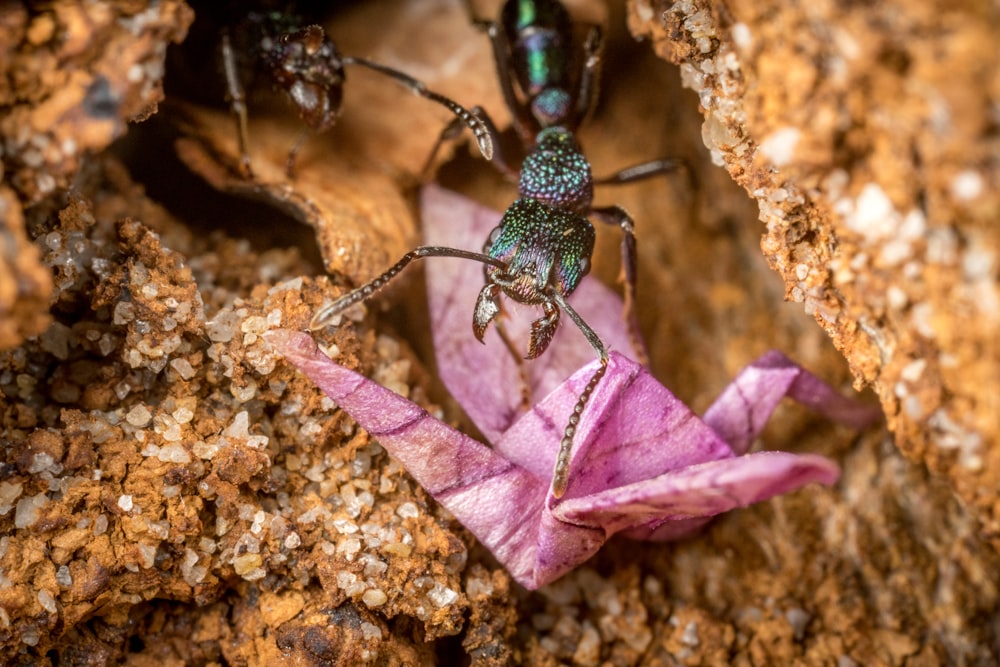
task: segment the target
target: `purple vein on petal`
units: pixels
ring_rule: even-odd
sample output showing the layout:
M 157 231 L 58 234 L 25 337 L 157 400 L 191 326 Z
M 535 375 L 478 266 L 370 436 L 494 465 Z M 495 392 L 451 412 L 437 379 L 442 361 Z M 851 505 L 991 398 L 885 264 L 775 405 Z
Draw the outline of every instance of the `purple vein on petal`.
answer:
M 731 446 L 736 455 L 745 453 L 762 430 L 779 402 L 786 396 L 831 419 L 858 428 L 871 424 L 882 416 L 878 409 L 845 396 L 777 351 L 769 351 L 741 371 L 706 411 L 703 420 Z

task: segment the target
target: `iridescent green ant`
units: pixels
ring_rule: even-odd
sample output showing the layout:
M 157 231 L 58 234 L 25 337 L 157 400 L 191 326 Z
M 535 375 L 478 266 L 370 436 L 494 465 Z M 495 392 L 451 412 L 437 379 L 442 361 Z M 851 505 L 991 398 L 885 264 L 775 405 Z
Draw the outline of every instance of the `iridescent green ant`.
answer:
M 657 174 L 672 172 L 685 163 L 668 158 L 643 163 L 596 181 L 574 133 L 596 104 L 603 49 L 602 29 L 591 24 L 580 48 L 574 50 L 572 21 L 565 7 L 555 0 L 507 0 L 497 22 L 473 18 L 473 22 L 490 37 L 504 99 L 513 113 L 514 125 L 527 151 L 519 173 L 508 166 L 495 141 L 492 164 L 519 183 L 519 197 L 507 210 L 480 253 L 439 246 L 419 246 L 374 280 L 348 293 L 314 314 L 312 329 L 322 328 L 347 307 L 369 298 L 416 259 L 434 256 L 470 259 L 485 264 L 486 284 L 478 296 L 473 315 L 473 332 L 481 342 L 488 326 L 501 312 L 500 293 L 521 304 L 541 306 L 544 315 L 532 323 L 527 358 L 534 359 L 546 350 L 559 324 L 560 313 L 564 311 L 580 329 L 601 361 L 578 399 L 563 434 L 553 476 L 552 494 L 559 498 L 566 491 L 570 456 L 575 431 L 589 398 L 607 370 L 608 353 L 599 336 L 566 301 L 589 270 L 595 242 L 595 230 L 587 216 L 618 226 L 623 230 L 622 257 L 625 279 L 625 313 L 638 355 L 644 359 L 634 308 L 636 281 L 636 247 L 632 218 L 621 206 L 593 207 L 594 184 L 625 184 Z M 470 111 L 496 134 L 495 125 L 481 108 Z M 463 127 L 454 121 L 442 134 L 438 143 L 456 135 Z M 495 325 L 509 351 L 515 352 L 499 321 Z

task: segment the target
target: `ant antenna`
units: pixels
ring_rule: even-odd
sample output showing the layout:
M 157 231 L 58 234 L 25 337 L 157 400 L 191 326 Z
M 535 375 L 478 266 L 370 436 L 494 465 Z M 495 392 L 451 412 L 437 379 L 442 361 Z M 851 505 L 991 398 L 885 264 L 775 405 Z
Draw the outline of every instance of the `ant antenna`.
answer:
M 331 323 L 335 316 L 355 304 L 366 300 L 380 290 L 414 260 L 429 257 L 453 257 L 471 260 L 503 269 L 506 265 L 501 261 L 481 253 L 440 246 L 421 246 L 407 253 L 395 264 L 373 280 L 343 295 L 330 304 L 323 307 L 314 314 L 309 326 L 310 331 L 316 331 L 322 329 Z

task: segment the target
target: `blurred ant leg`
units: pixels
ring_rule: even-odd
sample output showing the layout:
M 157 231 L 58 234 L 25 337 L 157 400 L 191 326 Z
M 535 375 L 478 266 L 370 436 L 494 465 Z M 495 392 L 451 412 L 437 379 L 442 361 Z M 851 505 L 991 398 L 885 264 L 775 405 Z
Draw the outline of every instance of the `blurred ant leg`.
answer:
M 306 139 L 311 133 L 308 128 L 304 128 L 299 134 L 293 145 L 290 149 L 286 159 L 285 172 L 286 170 L 286 177 L 291 181 L 294 177 L 294 172 L 298 154 Z
M 596 107 L 598 99 L 600 86 L 600 78 L 603 62 L 604 39 L 601 27 L 597 25 L 591 25 L 584 43 L 584 59 L 577 96 L 575 114 L 575 122 L 578 127 Z
M 671 174 L 679 170 L 684 171 L 692 187 L 697 187 L 694 173 L 687 161 L 683 158 L 662 158 L 641 163 L 621 170 L 606 177 L 595 179 L 595 184 L 604 185 L 617 185 L 631 183 L 662 174 Z
M 526 411 L 531 407 L 532 394 L 528 376 L 527 368 L 524 357 L 519 353 L 513 342 L 508 335 L 501 319 L 497 319 L 494 323 L 494 327 L 507 350 L 516 364 L 521 385 L 521 408 Z
M 223 66 L 230 106 L 231 111 L 236 118 L 239 147 L 241 155 L 241 167 L 245 178 L 253 179 L 249 153 L 246 96 L 237 70 L 235 53 L 232 48 L 228 31 L 222 33 L 221 45 Z
M 498 133 L 492 120 L 483 108 L 477 105 L 471 108 L 470 112 L 479 119 L 492 135 L 494 140 L 493 149 L 493 157 L 490 163 L 509 181 L 515 183 L 519 180 L 519 173 L 511 167 L 504 156 L 497 139 Z M 430 182 L 436 156 L 446 141 L 456 141 L 460 136 L 465 126 L 461 118 L 456 117 L 446 125 L 439 135 L 427 158 L 421 171 L 420 181 L 424 183 Z
M 636 361 L 647 366 L 649 361 L 640 331 L 635 303 L 637 276 L 637 256 L 634 223 L 631 217 L 621 206 L 615 206 L 593 208 L 591 212 L 603 222 L 619 226 L 623 233 L 621 248 L 622 277 L 624 284 L 624 302 L 623 315 L 629 330 L 630 341 L 637 356 Z

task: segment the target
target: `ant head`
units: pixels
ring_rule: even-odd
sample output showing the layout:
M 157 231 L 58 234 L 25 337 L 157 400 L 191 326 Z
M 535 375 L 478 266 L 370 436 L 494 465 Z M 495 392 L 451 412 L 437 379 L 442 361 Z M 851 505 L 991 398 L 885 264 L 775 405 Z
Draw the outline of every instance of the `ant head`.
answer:
M 518 200 L 504 213 L 499 229 L 492 234 L 488 249 L 489 256 L 506 263 L 505 269 L 487 265 L 487 279 L 503 286 L 508 295 L 521 303 L 539 303 L 547 300 L 546 294 L 550 288 L 565 296 L 572 293 L 589 270 L 595 241 L 595 233 L 592 225 L 585 217 L 573 212 L 548 206 L 534 199 L 524 198 Z
M 322 131 L 333 125 L 340 111 L 344 73 L 341 57 L 334 43 L 319 25 L 310 25 L 298 30 L 282 34 L 268 60 L 276 84 L 285 90 L 297 108 L 303 121 L 313 130 Z

